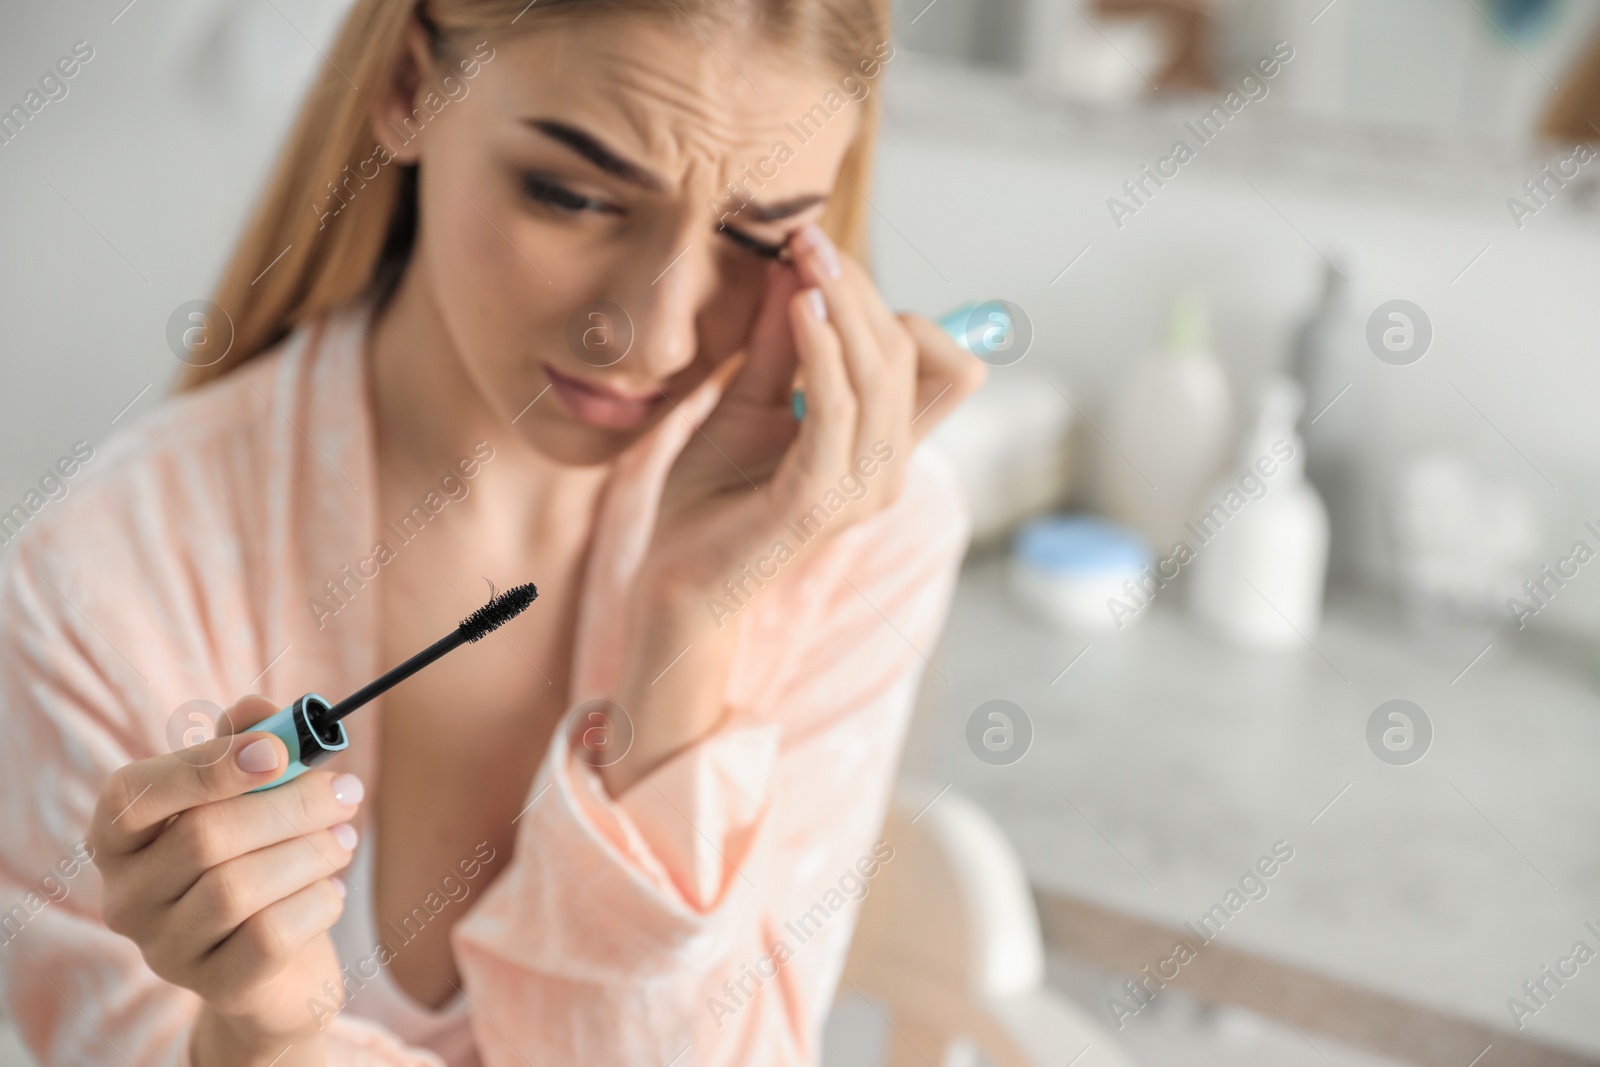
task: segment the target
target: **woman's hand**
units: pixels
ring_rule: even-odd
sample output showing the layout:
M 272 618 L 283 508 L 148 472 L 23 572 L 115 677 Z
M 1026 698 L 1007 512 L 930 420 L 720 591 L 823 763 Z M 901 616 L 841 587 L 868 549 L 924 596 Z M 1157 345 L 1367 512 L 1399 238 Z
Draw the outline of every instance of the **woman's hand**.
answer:
M 837 251 L 820 228 L 808 225 L 790 244 L 795 266 L 775 266 L 747 348 L 716 409 L 687 444 L 666 481 L 656 528 L 640 578 L 656 596 L 690 594 L 699 603 L 723 593 L 722 583 L 769 554 L 775 540 L 786 539 L 798 555 L 894 503 L 903 487 L 912 446 L 984 380 L 985 367 L 926 318 L 889 312 L 862 266 Z M 797 425 L 790 411 L 790 394 L 797 366 L 805 381 L 806 415 Z
M 279 788 L 251 795 L 248 791 L 275 778 L 288 763 L 284 744 L 270 733 L 245 733 L 128 764 L 111 774 L 100 794 L 88 837 L 104 886 L 102 913 L 107 927 L 135 941 L 154 974 L 200 995 L 206 1006 L 191 1038 L 195 1065 L 266 1063 L 294 1047 L 277 1065 L 320 1062 L 320 1024 L 308 1001 L 330 1002 L 325 981 L 340 989 L 340 964 L 327 932 L 343 910 L 343 882 L 332 875 L 351 861 L 357 837 L 349 823 L 361 799 L 361 783 L 353 776 L 310 771 Z M 219 722 L 219 735 L 258 722 L 278 709 L 264 698 L 253 696 L 240 700 Z
M 795 265 L 771 267 L 766 298 L 719 404 L 683 449 L 665 484 L 651 543 L 636 580 L 617 701 L 631 717 L 635 737 L 629 757 L 605 769 L 606 784 L 617 794 L 675 751 L 714 727 L 721 714 L 721 690 L 735 630 L 727 620 L 799 559 L 847 528 L 889 507 L 901 493 L 914 444 L 984 380 L 985 367 L 925 318 L 889 312 L 862 266 L 836 250 L 820 228 L 808 225 L 790 243 Z M 789 406 L 796 369 L 805 381 L 806 417 L 796 425 Z M 665 675 L 660 673 L 681 653 L 684 663 Z

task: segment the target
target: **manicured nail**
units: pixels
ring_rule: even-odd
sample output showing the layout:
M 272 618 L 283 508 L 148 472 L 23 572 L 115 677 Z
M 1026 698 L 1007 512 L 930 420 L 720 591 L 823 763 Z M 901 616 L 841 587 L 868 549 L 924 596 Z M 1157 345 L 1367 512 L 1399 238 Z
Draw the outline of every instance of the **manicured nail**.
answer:
M 337 843 L 346 851 L 353 851 L 359 840 L 359 834 L 353 826 L 347 823 L 341 823 L 331 828 L 331 833 Z
M 814 223 L 810 223 L 804 228 L 807 245 L 815 251 L 821 266 L 828 277 L 838 279 L 841 275 L 841 267 L 837 251 L 832 241 L 821 227 Z
M 243 770 L 249 773 L 260 773 L 277 769 L 278 759 L 273 742 L 267 738 L 262 738 L 244 747 L 236 756 L 236 763 Z
M 343 878 L 336 876 L 330 876 L 334 887 L 342 898 L 347 897 L 347 884 Z
M 818 321 L 827 321 L 827 306 L 822 291 L 816 288 L 807 289 L 807 297 L 811 311 Z
M 346 773 L 338 775 L 331 782 L 334 797 L 341 805 L 352 806 L 359 804 L 364 795 L 364 786 L 360 779 L 354 775 Z

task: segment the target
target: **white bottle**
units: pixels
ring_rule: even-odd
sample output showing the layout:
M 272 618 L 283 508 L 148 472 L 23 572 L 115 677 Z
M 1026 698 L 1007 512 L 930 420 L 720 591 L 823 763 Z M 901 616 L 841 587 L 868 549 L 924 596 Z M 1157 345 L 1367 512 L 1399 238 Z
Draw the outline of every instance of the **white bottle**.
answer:
M 1320 620 L 1329 548 L 1329 522 L 1326 507 L 1305 476 L 1305 449 L 1294 428 L 1304 404 L 1301 388 L 1287 378 L 1274 378 L 1264 388 L 1259 416 L 1253 432 L 1247 436 L 1234 472 L 1207 495 L 1191 528 L 1206 538 L 1195 547 L 1189 605 L 1193 616 L 1228 640 L 1243 646 L 1290 647 L 1314 639 Z
M 1225 372 L 1209 350 L 1209 329 L 1205 303 L 1197 293 L 1185 292 L 1174 301 L 1165 349 L 1142 361 L 1109 410 L 1099 467 L 1103 504 L 1110 515 L 1139 532 L 1159 555 L 1172 548 L 1202 491 L 1214 480 L 1225 462 L 1233 431 L 1232 401 Z
M 1304 391 L 1305 404 L 1299 429 L 1306 447 L 1306 475 L 1329 509 L 1331 525 L 1329 575 L 1333 585 L 1370 583 L 1386 550 L 1386 516 L 1375 505 L 1382 495 L 1363 479 L 1362 459 L 1376 414 L 1373 406 L 1385 387 L 1383 372 L 1389 369 L 1375 359 L 1365 340 L 1366 314 L 1356 304 L 1354 284 L 1359 278 L 1363 256 L 1359 248 L 1345 241 L 1328 248 L 1320 304 L 1298 329 L 1291 348 L 1290 369 Z

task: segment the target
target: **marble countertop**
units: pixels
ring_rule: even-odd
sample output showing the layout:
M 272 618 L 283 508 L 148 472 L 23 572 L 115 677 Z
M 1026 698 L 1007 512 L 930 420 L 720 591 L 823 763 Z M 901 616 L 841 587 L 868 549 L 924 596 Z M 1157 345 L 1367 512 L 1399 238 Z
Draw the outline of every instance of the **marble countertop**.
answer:
M 1220 644 L 1179 611 L 1157 604 L 1134 627 L 1098 637 L 1061 635 L 1027 620 L 1004 594 L 1004 560 L 990 556 L 970 562 L 959 585 L 946 636 L 925 682 L 934 727 L 913 744 L 907 768 L 939 785 L 952 784 L 990 810 L 1015 844 L 1046 907 L 1056 899 L 1101 923 L 1113 915 L 1169 931 L 1193 925 L 1281 841 L 1294 852 L 1215 935 L 1216 956 L 1253 960 L 1463 1024 L 1462 1049 L 1484 1034 L 1506 1046 L 1480 1063 L 1534 1061 L 1505 1057 L 1507 1047 L 1566 1050 L 1540 1062 L 1600 1062 L 1600 956 L 1582 966 L 1539 1003 L 1522 986 L 1569 956 L 1580 939 L 1599 952 L 1600 874 L 1600 690 L 1587 670 L 1501 632 L 1416 627 L 1371 604 L 1336 604 L 1309 643 L 1282 653 L 1249 652 Z M 1011 765 L 988 766 L 968 748 L 968 719 L 978 706 L 995 698 L 1013 702 L 1025 712 L 1035 735 L 1025 756 Z M 1427 754 L 1407 766 L 1386 764 L 1368 747 L 1368 719 L 1379 705 L 1396 697 L 1416 702 L 1433 724 Z M 1508 997 L 1537 1010 L 1514 1021 Z

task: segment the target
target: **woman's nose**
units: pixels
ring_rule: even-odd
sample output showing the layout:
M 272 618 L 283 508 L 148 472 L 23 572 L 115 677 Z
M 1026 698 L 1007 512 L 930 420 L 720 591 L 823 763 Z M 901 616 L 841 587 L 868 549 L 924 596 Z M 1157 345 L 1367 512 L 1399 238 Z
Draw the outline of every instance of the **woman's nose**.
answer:
M 662 254 L 640 256 L 626 272 L 627 285 L 612 299 L 629 314 L 633 335 L 629 360 L 655 377 L 666 377 L 687 367 L 694 359 L 698 348 L 697 319 L 699 310 L 708 297 L 714 282 L 709 248 L 705 240 L 685 237 L 675 248 Z

